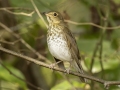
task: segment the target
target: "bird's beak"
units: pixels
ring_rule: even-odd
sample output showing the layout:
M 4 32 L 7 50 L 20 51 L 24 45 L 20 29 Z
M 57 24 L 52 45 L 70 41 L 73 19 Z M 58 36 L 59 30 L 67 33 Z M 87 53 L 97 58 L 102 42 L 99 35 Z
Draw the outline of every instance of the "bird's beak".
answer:
M 41 14 L 48 16 L 49 16 L 51 15 L 46 12 L 44 12 Z
M 42 12 L 41 14 L 46 15 L 46 12 Z
M 45 12 L 41 13 L 44 15 L 47 15 L 47 13 Z

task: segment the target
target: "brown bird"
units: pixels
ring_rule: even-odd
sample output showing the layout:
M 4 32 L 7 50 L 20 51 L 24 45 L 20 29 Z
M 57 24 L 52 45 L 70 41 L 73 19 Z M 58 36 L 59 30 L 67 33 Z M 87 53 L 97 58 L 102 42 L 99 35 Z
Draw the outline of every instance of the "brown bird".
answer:
M 81 60 L 80 54 L 77 46 L 76 41 L 72 34 L 65 23 L 63 18 L 61 14 L 58 12 L 48 12 L 43 14 L 47 15 L 46 16 L 49 23 L 47 38 L 48 47 L 50 52 L 56 61 L 57 62 L 61 61 L 62 62 L 58 63 L 58 66 L 63 69 L 65 69 L 63 62 L 67 62 L 66 61 L 70 63 L 70 66 L 74 66 L 72 67 L 75 68 L 77 72 L 82 73 L 84 73 L 81 65 L 79 61 Z M 81 81 L 86 82 L 85 78 L 80 77 Z

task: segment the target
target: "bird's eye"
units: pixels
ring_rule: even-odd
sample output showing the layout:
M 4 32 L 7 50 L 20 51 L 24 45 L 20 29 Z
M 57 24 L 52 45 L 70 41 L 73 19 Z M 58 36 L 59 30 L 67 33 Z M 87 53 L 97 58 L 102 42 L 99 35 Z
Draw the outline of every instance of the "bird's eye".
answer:
M 57 16 L 57 13 L 54 13 L 54 16 Z

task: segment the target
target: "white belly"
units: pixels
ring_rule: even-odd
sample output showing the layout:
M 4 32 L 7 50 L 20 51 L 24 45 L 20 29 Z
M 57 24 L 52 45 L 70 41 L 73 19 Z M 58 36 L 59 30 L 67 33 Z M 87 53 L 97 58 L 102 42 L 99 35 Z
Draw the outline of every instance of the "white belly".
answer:
M 71 61 L 71 55 L 67 46 L 67 43 L 64 41 L 61 40 L 63 39 L 55 37 L 54 39 L 48 41 L 48 47 L 50 52 L 54 57 L 63 61 Z

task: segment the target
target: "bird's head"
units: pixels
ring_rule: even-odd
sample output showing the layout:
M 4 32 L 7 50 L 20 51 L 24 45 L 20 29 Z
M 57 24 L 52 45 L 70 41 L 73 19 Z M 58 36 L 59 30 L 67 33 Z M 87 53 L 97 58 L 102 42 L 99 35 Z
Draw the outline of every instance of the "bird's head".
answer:
M 46 16 L 49 23 L 57 23 L 55 24 L 62 22 L 63 22 L 63 18 L 61 14 L 58 12 L 54 12 L 56 11 L 52 12 L 49 12 L 45 13 L 47 12 L 44 13 Z

